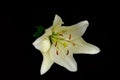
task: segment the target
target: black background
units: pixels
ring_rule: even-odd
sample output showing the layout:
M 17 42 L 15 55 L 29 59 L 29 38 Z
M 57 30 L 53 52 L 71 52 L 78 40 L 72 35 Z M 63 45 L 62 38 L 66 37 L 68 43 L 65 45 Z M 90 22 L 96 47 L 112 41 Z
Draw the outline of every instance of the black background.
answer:
M 111 30 L 113 25 L 112 23 L 114 19 L 113 20 L 113 15 L 109 14 L 111 12 L 111 8 L 109 7 L 104 4 L 105 3 L 95 2 L 90 2 L 90 3 L 86 1 L 82 2 L 68 1 L 70 2 L 65 1 L 55 2 L 46 1 L 48 2 L 41 2 L 35 6 L 31 4 L 29 4 L 30 8 L 25 4 L 26 7 L 20 6 L 22 7 L 16 8 L 11 7 L 3 10 L 4 14 L 9 13 L 6 15 L 1 15 L 0 18 L 1 23 L 0 24 L 2 27 L 1 36 L 4 38 L 1 38 L 2 50 L 3 50 L 1 54 L 3 54 L 2 58 L 3 68 L 3 74 L 5 74 L 4 80 L 6 78 L 11 78 L 17 80 L 25 80 L 23 79 L 30 80 L 59 80 L 57 79 L 64 80 L 68 80 L 66 79 L 73 80 L 102 80 L 110 78 L 112 78 L 113 73 L 112 72 L 112 52 L 113 44 L 111 39 Z M 33 47 L 32 43 L 36 38 L 33 37 L 33 35 L 36 31 L 35 27 L 40 25 L 46 28 L 50 27 L 52 24 L 55 14 L 58 14 L 62 19 L 64 23 L 64 25 L 71 25 L 83 20 L 88 20 L 90 24 L 86 32 L 83 37 L 86 41 L 93 44 L 97 46 L 101 49 L 100 53 L 96 55 L 84 55 L 82 54 L 78 55 L 74 55 L 75 58 L 78 64 L 78 71 L 74 73 L 68 71 L 64 68 L 56 64 L 53 65 L 49 71 L 45 74 L 41 76 L 40 73 L 40 68 L 42 61 L 42 54 L 37 50 Z

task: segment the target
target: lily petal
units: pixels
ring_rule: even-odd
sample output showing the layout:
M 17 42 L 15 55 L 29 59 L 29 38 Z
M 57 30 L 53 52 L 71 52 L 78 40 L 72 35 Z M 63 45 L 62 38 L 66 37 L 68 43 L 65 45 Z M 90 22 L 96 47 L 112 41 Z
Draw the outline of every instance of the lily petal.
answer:
M 57 26 L 55 27 L 59 26 L 60 27 L 63 23 L 62 19 L 59 17 L 61 16 L 55 15 L 54 22 L 53 21 L 53 26 Z
M 89 24 L 88 21 L 83 21 L 81 22 L 80 22 L 76 24 L 69 27 L 67 26 L 63 26 L 59 29 L 57 30 L 59 30 L 58 33 L 59 34 L 61 34 L 64 35 L 59 37 L 62 38 L 66 40 L 70 40 L 70 41 L 83 35 L 85 32 Z
M 42 52 L 47 52 L 49 50 L 51 43 L 50 45 L 50 40 L 48 38 L 48 36 L 47 38 L 44 34 L 42 37 L 40 37 L 33 42 L 34 47 Z
M 89 43 L 85 42 L 82 38 L 77 38 L 79 39 L 76 39 L 73 41 L 75 45 L 74 48 L 73 52 L 74 50 L 74 53 L 81 54 L 81 53 L 88 54 L 96 54 L 101 51 L 100 50 L 98 47 L 97 47 Z M 71 49 L 72 51 L 73 46 Z
M 53 20 L 53 25 L 47 29 L 45 31 L 47 35 L 51 35 L 53 33 L 57 33 L 58 32 L 60 27 L 61 27 L 62 23 L 63 25 L 64 23 L 60 17 L 61 16 L 55 15 L 54 22 Z
M 56 63 L 64 67 L 68 70 L 73 72 L 77 71 L 77 64 L 73 57 L 73 53 L 69 51 L 69 55 L 68 52 L 65 48 L 62 47 L 64 46 L 59 46 L 59 47 L 58 51 L 52 44 L 50 51 L 51 57 L 55 63 Z
M 40 71 L 41 75 L 44 74 L 49 70 L 53 63 L 52 59 L 50 57 L 49 53 L 44 53 L 43 55 L 43 59 L 41 69 Z
M 82 21 L 74 25 L 70 26 L 70 28 L 76 28 L 76 31 L 73 31 L 77 34 L 76 35 L 80 34 L 78 35 L 82 36 L 84 34 L 89 24 L 87 20 L 83 21 Z

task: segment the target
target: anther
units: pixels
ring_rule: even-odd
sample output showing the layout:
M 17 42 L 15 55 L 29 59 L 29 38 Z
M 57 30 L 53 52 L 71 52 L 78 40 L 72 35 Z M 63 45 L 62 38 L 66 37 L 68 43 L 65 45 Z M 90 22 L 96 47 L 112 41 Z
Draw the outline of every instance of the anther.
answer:
M 56 51 L 57 56 L 59 54 L 57 50 Z
M 63 36 L 63 34 L 58 34 L 61 36 Z
M 73 46 L 77 45 L 73 42 L 73 44 L 72 42 Z
M 55 48 L 57 46 L 57 42 L 55 42 Z
M 70 54 L 69 53 L 69 50 L 67 50 L 67 54 L 66 55 Z
M 71 34 L 69 34 L 69 41 L 71 38 Z

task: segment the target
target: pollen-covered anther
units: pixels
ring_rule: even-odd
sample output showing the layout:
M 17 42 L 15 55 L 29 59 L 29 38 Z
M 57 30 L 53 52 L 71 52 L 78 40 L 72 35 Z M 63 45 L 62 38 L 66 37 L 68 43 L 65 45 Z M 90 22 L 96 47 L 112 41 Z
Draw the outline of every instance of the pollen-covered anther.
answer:
M 73 46 L 77 45 L 73 42 L 73 44 L 72 42 Z
M 55 43 L 55 48 L 57 45 L 57 40 Z
M 58 34 L 61 36 L 63 36 L 63 34 Z
M 57 50 L 56 51 L 57 56 L 59 54 Z
M 70 33 L 69 35 L 69 40 L 70 40 L 72 36 L 71 35 Z
M 69 53 L 69 50 L 67 50 L 67 54 L 66 55 L 70 54 Z

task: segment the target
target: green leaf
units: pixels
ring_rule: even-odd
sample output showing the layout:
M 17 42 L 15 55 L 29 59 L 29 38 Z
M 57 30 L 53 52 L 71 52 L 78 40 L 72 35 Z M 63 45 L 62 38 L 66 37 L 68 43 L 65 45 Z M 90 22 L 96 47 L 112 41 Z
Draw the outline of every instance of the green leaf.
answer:
M 37 31 L 34 35 L 33 33 L 33 37 L 39 37 L 44 33 L 45 29 L 41 26 L 37 26 L 36 29 L 37 27 Z

